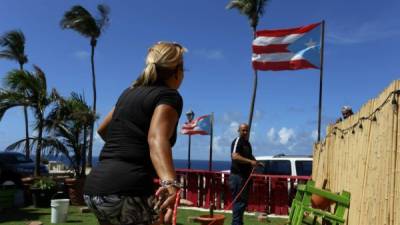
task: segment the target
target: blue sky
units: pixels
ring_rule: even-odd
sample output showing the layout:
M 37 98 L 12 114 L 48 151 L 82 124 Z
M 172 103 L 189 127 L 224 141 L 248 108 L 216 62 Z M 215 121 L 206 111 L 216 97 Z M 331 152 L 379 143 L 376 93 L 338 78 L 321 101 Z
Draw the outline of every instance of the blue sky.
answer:
M 251 50 L 252 33 L 247 19 L 235 10 L 226 10 L 227 0 L 180 1 L 176 0 L 164 1 L 159 0 L 135 1 L 98 1 L 4 0 L 0 9 L 0 33 L 15 29 L 21 29 L 27 38 L 26 49 L 29 61 L 26 68 L 31 70 L 34 63 L 46 72 L 49 88 L 56 87 L 64 96 L 73 91 L 84 93 L 88 102 L 92 103 L 92 95 L 90 74 L 89 41 L 73 31 L 60 29 L 59 22 L 64 12 L 76 4 L 81 4 L 93 13 L 98 3 L 106 3 L 111 7 L 110 25 L 99 40 L 96 55 L 96 65 L 98 100 L 98 111 L 101 119 L 111 109 L 122 90 L 134 80 L 143 68 L 145 55 L 148 47 L 159 40 L 179 42 L 189 50 L 185 57 L 186 75 L 180 91 L 184 99 L 183 113 L 192 108 L 197 116 L 215 112 L 214 159 L 229 160 L 230 144 L 236 133 L 238 124 L 247 121 L 248 117 L 252 85 Z M 384 4 L 378 1 L 364 0 L 347 1 L 343 0 L 333 1 L 309 0 L 305 1 L 275 0 L 268 4 L 258 26 L 258 30 L 296 27 L 326 20 L 326 29 L 324 70 L 323 117 L 322 131 L 324 135 L 326 125 L 339 117 L 341 105 L 351 105 L 355 112 L 370 99 L 376 96 L 399 76 L 399 53 L 400 24 L 398 20 L 400 1 L 386 0 Z M 255 155 L 272 155 L 277 153 L 296 154 L 311 154 L 317 125 L 319 70 L 302 70 L 300 71 L 259 72 L 259 81 L 251 139 Z M 0 149 L 25 136 L 22 109 L 14 109 L 5 114 L 0 124 Z M 208 159 L 209 136 L 192 136 L 192 159 Z M 174 158 L 185 159 L 187 155 L 187 136 L 179 135 L 174 151 Z M 0 64 L 0 79 L 10 70 L 17 67 L 16 63 L 2 60 Z M 97 137 L 94 152 L 95 156 L 99 153 L 102 143 Z M 181 115 L 180 125 L 186 120 L 185 115 Z

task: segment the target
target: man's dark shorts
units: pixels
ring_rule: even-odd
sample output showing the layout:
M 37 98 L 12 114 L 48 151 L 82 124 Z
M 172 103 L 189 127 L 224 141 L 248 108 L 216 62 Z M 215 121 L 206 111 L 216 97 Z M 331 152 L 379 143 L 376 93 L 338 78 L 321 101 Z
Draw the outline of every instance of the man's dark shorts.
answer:
M 105 222 L 110 223 L 116 225 L 150 225 L 154 223 L 159 220 L 159 215 L 158 210 L 154 208 L 156 201 L 155 195 L 145 197 L 139 196 L 136 197 L 132 196 L 116 195 L 94 196 L 84 195 L 85 202 L 95 215 L 100 222 Z

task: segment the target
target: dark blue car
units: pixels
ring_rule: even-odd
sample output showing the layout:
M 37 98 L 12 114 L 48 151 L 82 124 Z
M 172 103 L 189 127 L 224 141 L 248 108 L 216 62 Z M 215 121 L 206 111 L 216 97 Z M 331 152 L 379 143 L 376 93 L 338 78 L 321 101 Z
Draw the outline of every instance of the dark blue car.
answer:
M 33 176 L 34 172 L 35 165 L 34 162 L 30 159 L 26 159 L 24 154 L 19 153 L 15 152 L 0 152 L 0 170 L 2 170 L 2 173 L 12 173 L 16 174 L 21 177 Z M 40 171 L 41 175 L 48 175 L 48 170 L 46 166 L 42 165 L 40 165 Z

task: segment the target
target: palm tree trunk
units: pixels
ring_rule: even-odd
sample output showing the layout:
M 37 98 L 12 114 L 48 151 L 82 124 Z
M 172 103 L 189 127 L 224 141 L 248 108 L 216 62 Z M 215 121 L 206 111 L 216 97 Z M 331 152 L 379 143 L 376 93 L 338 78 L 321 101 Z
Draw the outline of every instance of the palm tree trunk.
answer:
M 96 90 L 95 68 L 94 63 L 94 57 L 95 49 L 97 41 L 96 39 L 91 39 L 91 58 L 92 76 L 93 96 L 93 114 L 96 115 L 96 99 L 97 95 Z M 94 125 L 94 121 L 95 123 L 94 119 L 90 127 L 90 137 L 89 141 L 88 158 L 88 167 L 92 167 L 92 153 L 93 143 Z
M 43 120 L 43 115 L 44 114 L 40 113 L 39 118 L 38 135 L 38 142 L 35 155 L 35 167 L 34 176 L 40 176 L 40 168 L 42 143 L 43 128 L 43 124 L 44 118 Z
M 24 113 L 25 129 L 26 144 L 25 145 L 25 155 L 26 159 L 29 159 L 30 157 L 30 148 L 29 135 L 28 118 L 27 106 L 25 106 L 23 107 Z
M 25 136 L 26 140 L 25 147 L 25 155 L 26 159 L 29 159 L 30 157 L 30 150 L 29 133 L 29 129 L 28 125 L 29 125 L 28 121 L 28 117 L 27 106 L 24 106 L 23 108 L 24 112 L 25 130 Z M 20 64 L 20 70 L 23 71 L 23 64 Z
M 84 140 L 83 138 L 82 155 L 82 166 L 81 177 L 85 177 L 86 175 L 86 159 L 85 155 L 86 157 L 87 140 L 87 129 L 86 124 L 83 128 L 83 134 Z
M 258 80 L 258 75 L 257 70 L 254 69 L 254 73 L 253 88 L 252 98 L 251 101 L 250 112 L 248 126 L 249 124 L 249 133 L 250 135 L 251 128 L 253 117 L 254 108 L 256 96 Z M 256 29 L 254 26 L 253 31 L 253 40 L 255 37 L 256 33 Z M 250 139 L 250 136 L 249 137 Z

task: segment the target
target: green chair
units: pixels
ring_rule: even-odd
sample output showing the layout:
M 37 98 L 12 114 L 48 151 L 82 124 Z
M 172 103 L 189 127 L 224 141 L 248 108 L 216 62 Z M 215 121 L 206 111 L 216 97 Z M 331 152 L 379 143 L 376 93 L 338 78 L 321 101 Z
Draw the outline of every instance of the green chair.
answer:
M 333 193 L 327 190 L 320 189 L 315 187 L 315 182 L 311 180 L 305 185 L 299 185 L 298 190 L 294 199 L 292 205 L 289 216 L 289 225 L 302 225 L 305 221 L 305 214 L 313 215 L 315 219 L 316 218 L 320 218 L 325 221 L 327 221 L 334 225 L 344 224 L 345 220 L 344 218 L 346 209 L 348 209 L 350 205 L 350 197 L 351 197 L 349 192 L 343 191 L 339 194 Z M 315 208 L 313 208 L 311 200 L 313 194 L 320 196 L 332 202 L 335 206 L 333 212 Z M 314 222 L 316 221 L 314 218 Z
M 298 210 L 302 203 L 303 196 L 305 192 L 306 188 L 306 185 L 304 184 L 299 184 L 297 187 L 297 191 L 295 196 L 293 200 L 292 199 L 292 203 L 289 214 L 289 221 L 293 221 L 292 220 L 295 214 L 297 208 L 297 210 Z

